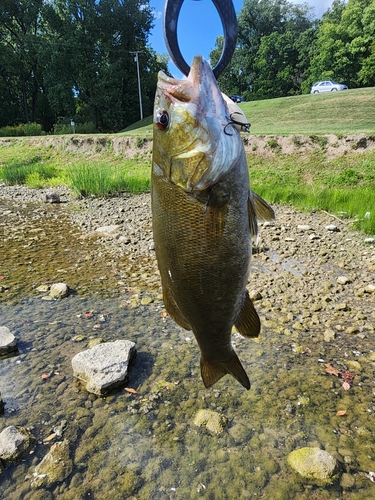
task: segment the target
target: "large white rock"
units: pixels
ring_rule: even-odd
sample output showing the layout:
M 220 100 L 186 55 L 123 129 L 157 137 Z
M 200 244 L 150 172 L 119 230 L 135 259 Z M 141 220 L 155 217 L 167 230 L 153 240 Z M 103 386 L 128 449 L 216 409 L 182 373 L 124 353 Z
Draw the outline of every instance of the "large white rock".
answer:
M 136 350 L 135 343 L 127 340 L 118 340 L 114 342 L 103 343 L 95 346 L 74 356 L 72 360 L 72 365 L 74 376 L 87 383 L 86 390 L 98 395 L 101 395 L 116 387 L 125 384 L 128 379 L 128 371 L 129 363 L 136 354 Z
M 15 337 L 10 331 L 8 327 L 4 326 L 0 326 L 0 356 L 3 355 L 7 354 L 10 352 L 17 351 L 17 341 Z

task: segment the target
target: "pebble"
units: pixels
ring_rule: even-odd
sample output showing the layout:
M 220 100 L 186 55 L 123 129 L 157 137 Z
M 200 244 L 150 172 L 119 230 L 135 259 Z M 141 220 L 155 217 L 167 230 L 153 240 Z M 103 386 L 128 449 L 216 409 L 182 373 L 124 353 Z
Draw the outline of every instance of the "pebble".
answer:
M 340 229 L 336 226 L 332 224 L 333 225 L 329 225 L 325 226 L 325 229 L 331 232 L 340 232 Z
M 349 278 L 346 276 L 339 276 L 337 279 L 337 283 L 344 285 L 349 283 L 351 282 L 350 278 Z

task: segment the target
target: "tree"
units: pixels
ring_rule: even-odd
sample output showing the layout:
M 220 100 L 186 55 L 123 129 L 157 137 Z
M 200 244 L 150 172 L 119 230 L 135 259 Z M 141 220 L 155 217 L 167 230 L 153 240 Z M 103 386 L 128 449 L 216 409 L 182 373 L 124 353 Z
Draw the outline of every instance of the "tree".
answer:
M 310 42 L 316 22 L 312 18 L 312 9 L 306 4 L 296 5 L 284 0 L 245 0 L 238 18 L 239 28 L 238 43 L 236 51 L 230 64 L 219 80 L 220 84 L 232 93 L 240 93 L 249 99 L 289 95 L 300 92 L 300 85 L 310 61 L 306 59 L 310 52 L 302 46 L 303 42 Z M 216 61 L 221 51 L 222 42 L 218 38 L 216 49 L 210 53 L 211 60 Z M 310 29 L 310 37 L 302 36 Z M 301 50 L 304 57 L 299 56 Z
M 4 0 L 0 10 L 0 125 L 12 124 L 16 121 L 36 121 L 43 124 L 44 130 L 49 130 L 59 117 L 73 118 L 78 122 L 92 121 L 98 129 L 105 131 L 121 129 L 139 118 L 137 70 L 133 52 L 138 51 L 144 114 L 151 113 L 158 71 L 166 68 L 166 63 L 147 44 L 153 20 L 152 11 L 147 0 Z
M 43 0 L 4 0 L 0 12 L 0 50 L 2 54 L 0 61 L 0 70 L 2 85 L 5 95 L 2 100 L 4 105 L 5 96 L 10 98 L 9 112 L 13 119 L 28 122 L 35 121 L 37 109 L 37 100 L 41 78 L 41 69 L 38 63 L 38 56 L 40 49 L 39 41 L 37 36 L 40 28 L 40 19 Z M 14 104 L 18 99 L 21 104 L 20 109 L 15 113 Z M 9 113 L 4 110 L 5 116 Z
M 323 79 L 336 79 L 344 82 L 351 87 L 356 87 L 360 85 L 373 85 L 375 81 L 374 75 L 375 65 L 374 41 L 375 35 L 375 0 L 349 0 L 347 4 L 340 0 L 336 0 L 331 8 L 323 18 L 318 34 L 317 43 L 318 51 L 311 64 L 311 77 L 309 81 Z

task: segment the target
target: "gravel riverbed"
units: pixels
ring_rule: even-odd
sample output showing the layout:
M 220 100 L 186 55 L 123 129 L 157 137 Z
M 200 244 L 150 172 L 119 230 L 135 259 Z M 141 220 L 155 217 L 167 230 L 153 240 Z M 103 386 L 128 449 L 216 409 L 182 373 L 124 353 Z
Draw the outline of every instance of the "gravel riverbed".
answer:
M 77 200 L 66 188 L 32 190 L 22 187 L 0 186 L 0 250 L 5 257 L 0 272 L 2 320 L 27 340 L 17 366 L 8 360 L 0 361 L 0 389 L 6 405 L 1 425 L 30 425 L 38 436 L 48 435 L 48 429 L 63 419 L 68 421 L 66 435 L 75 444 L 70 451 L 74 466 L 72 475 L 36 494 L 26 480 L 46 448 L 39 436 L 36 455 L 4 473 L 2 498 L 50 499 L 122 498 L 125 490 L 130 498 L 264 498 L 297 499 L 375 498 L 375 487 L 366 475 L 375 468 L 375 444 L 372 428 L 375 416 L 374 376 L 375 360 L 375 246 L 372 239 L 350 228 L 350 222 L 324 212 L 304 213 L 287 206 L 275 206 L 276 221 L 260 225 L 259 245 L 254 248 L 248 287 L 263 324 L 260 339 L 252 342 L 235 334 L 233 340 L 254 387 L 247 393 L 227 376 L 210 391 L 205 390 L 199 376 L 198 350 L 190 333 L 183 330 L 166 317 L 161 300 L 159 278 L 153 247 L 149 193 Z M 89 338 L 81 317 L 83 311 L 103 311 L 106 306 L 113 318 L 90 332 L 109 340 L 138 335 L 139 358 L 130 382 L 144 398 L 139 400 L 132 394 L 113 395 L 105 399 L 93 398 L 75 386 L 69 373 L 70 358 L 88 345 L 73 341 L 81 331 Z M 338 459 L 342 473 L 336 485 L 325 488 L 295 480 L 285 463 L 287 452 L 305 444 L 322 447 Z M 65 281 L 76 293 L 52 306 L 42 304 L 40 315 L 47 315 L 45 326 L 29 320 L 40 295 L 36 289 L 43 281 Z M 220 440 L 190 426 L 196 408 L 212 408 L 224 414 L 229 424 Z M 43 355 L 55 371 L 52 393 L 41 390 L 34 373 L 40 373 Z M 351 372 L 355 379 L 349 391 L 342 388 L 343 379 L 325 372 L 324 363 L 330 363 L 340 372 Z M 33 360 L 19 383 L 13 379 L 29 359 Z M 60 195 L 60 204 L 44 203 L 51 191 Z M 32 375 L 32 392 L 25 380 Z M 243 469 L 244 461 L 251 464 L 249 471 Z M 344 411 L 345 416 L 336 417 L 336 411 Z M 88 296 L 97 297 L 90 305 Z

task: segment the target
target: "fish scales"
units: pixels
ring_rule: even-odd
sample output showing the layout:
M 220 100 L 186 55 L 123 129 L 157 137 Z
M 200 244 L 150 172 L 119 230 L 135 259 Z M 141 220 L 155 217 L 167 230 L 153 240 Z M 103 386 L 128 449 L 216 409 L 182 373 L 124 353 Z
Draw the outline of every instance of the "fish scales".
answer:
M 162 283 L 164 303 L 169 314 L 180 326 L 193 331 L 201 351 L 201 374 L 206 387 L 211 386 L 227 373 L 232 374 L 245 388 L 250 389 L 250 382 L 231 344 L 231 332 L 233 324 L 247 337 L 257 337 L 261 324 L 246 290 L 251 252 L 251 229 L 256 227 L 254 199 L 265 213 L 274 214 L 259 196 L 252 197 L 249 190 L 249 175 L 245 154 L 238 130 L 226 134 L 224 130 L 231 118 L 208 63 L 198 56 L 194 60 L 188 81 L 172 79 L 163 74 L 159 74 L 158 90 L 155 98 L 152 185 L 152 213 L 155 248 Z

